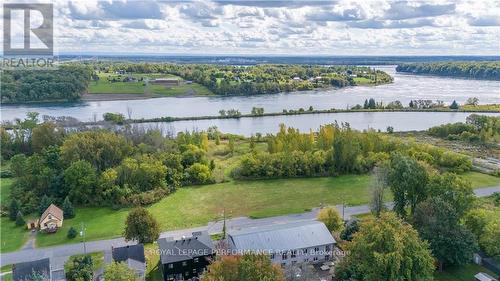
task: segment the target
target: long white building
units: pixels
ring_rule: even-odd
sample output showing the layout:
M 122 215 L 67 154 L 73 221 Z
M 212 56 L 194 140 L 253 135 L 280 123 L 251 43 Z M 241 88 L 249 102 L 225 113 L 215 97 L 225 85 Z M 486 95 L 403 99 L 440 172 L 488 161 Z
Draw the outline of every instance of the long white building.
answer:
M 251 252 L 268 254 L 271 258 L 272 262 L 284 266 L 305 262 L 316 263 L 331 259 L 334 248 L 336 242 L 324 223 L 316 221 L 304 221 L 300 222 L 273 225 L 261 227 L 255 227 L 228 231 L 228 244 L 232 252 L 237 253 Z

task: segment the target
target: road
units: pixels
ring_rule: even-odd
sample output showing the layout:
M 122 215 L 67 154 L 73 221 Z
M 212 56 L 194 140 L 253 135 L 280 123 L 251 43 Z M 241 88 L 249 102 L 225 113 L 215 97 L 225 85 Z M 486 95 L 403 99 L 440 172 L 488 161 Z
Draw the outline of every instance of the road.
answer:
M 123 238 L 117 238 L 115 239 L 101 240 L 82 243 L 68 244 L 57 246 L 43 248 L 29 249 L 0 254 L 0 266 L 22 262 L 31 261 L 50 257 L 54 267 L 58 268 L 62 266 L 69 256 L 78 254 L 109 250 L 112 246 L 117 247 L 135 243 L 131 242 L 127 243 Z M 235 229 L 257 227 L 275 224 L 282 224 L 292 222 L 312 220 L 316 218 L 319 208 L 315 208 L 309 212 L 258 219 L 251 219 L 247 217 L 239 217 L 226 220 L 227 229 Z M 199 231 L 206 231 L 210 234 L 218 233 L 222 232 L 222 221 L 217 222 L 209 222 L 206 226 L 163 232 L 159 237 L 170 237 L 179 238 L 183 236 L 190 236 L 192 232 Z M 336 205 L 339 212 L 347 219 L 354 215 L 370 213 L 369 205 L 349 206 Z M 499 186 L 475 189 L 474 192 L 476 196 L 481 197 L 488 196 L 496 192 L 500 192 L 500 184 Z M 392 202 L 388 202 L 387 206 L 392 209 Z

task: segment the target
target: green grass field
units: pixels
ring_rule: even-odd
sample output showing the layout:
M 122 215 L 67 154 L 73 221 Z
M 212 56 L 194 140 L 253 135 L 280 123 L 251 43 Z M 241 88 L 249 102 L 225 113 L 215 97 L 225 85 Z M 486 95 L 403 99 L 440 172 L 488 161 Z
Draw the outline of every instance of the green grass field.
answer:
M 436 272 L 434 275 L 436 281 L 470 281 L 475 280 L 474 275 L 480 272 L 484 272 L 498 279 L 498 275 L 497 275 L 485 268 L 481 266 L 474 264 L 469 264 L 458 268 L 450 268 L 446 269 L 442 272 Z
M 233 181 L 210 185 L 180 188 L 175 193 L 148 207 L 150 211 L 158 220 L 162 230 L 179 229 L 202 225 L 214 220 L 222 211 L 224 207 L 232 217 L 245 216 L 257 218 L 304 212 L 320 205 L 336 205 L 344 202 L 349 205 L 368 204 L 370 196 L 369 188 L 370 176 L 366 175 L 348 175 L 338 177 L 284 179 L 245 181 Z M 79 230 L 83 221 L 87 230 L 87 240 L 93 240 L 117 237 L 121 236 L 128 209 L 113 210 L 109 208 L 77 208 L 76 218 L 64 220 L 64 227 L 54 234 L 38 234 L 37 239 L 37 246 L 47 246 L 66 243 L 73 243 L 82 241 L 79 237 L 72 240 L 66 238 L 67 231 L 72 226 Z M 472 172 L 465 175 L 473 181 L 475 187 L 480 187 L 481 183 L 496 184 L 500 184 L 500 178 Z
M 0 205 L 2 206 L 6 206 L 9 204 L 10 200 L 10 192 L 13 181 L 13 179 L 11 178 L 1 178 L 0 181 Z
M 126 74 L 120 75 L 112 73 L 98 73 L 99 80 L 90 82 L 88 92 L 91 94 L 150 94 L 170 96 L 193 95 L 199 96 L 214 95 L 211 91 L 205 87 L 197 83 L 187 84 L 181 84 L 180 86 L 168 87 L 156 84 L 150 84 L 146 86 L 145 80 L 159 78 L 177 78 L 183 81 L 183 79 L 177 76 L 169 74 L 153 73 L 149 73 L 145 74 L 141 73 Z M 137 81 L 129 82 L 121 82 L 123 79 L 129 75 L 138 79 Z M 109 82 L 108 78 L 112 79 L 114 78 L 120 81 L 120 82 Z
M 284 179 L 245 181 L 231 181 L 217 184 L 182 188 L 148 208 L 158 220 L 162 230 L 178 229 L 202 225 L 214 220 L 222 211 L 223 207 L 232 217 L 245 216 L 257 218 L 304 212 L 320 205 L 333 205 L 340 204 L 344 201 L 350 205 L 359 205 L 368 203 L 370 195 L 369 189 L 370 175 L 347 175 L 338 177 Z M 48 234 L 40 233 L 37 237 L 37 246 L 41 247 L 60 244 L 81 242 L 81 238 L 70 239 L 66 237 L 68 229 L 72 226 L 79 230 L 84 222 L 88 241 L 122 236 L 125 219 L 129 209 L 114 210 L 110 208 L 77 208 L 76 217 L 64 220 L 64 225 L 56 234 Z M 1 252 L 15 251 L 26 241 L 29 232 L 20 227 L 15 227 L 14 223 L 3 217 L 1 221 Z M 471 172 L 463 175 L 472 182 L 474 187 L 489 186 L 500 184 L 500 178 L 477 173 Z

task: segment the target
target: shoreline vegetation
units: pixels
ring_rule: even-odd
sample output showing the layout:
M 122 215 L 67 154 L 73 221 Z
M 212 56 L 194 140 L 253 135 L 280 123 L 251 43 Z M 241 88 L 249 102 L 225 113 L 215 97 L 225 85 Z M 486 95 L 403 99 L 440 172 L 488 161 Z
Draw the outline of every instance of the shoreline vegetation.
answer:
M 500 80 L 500 62 L 496 61 L 492 61 L 488 62 L 438 62 L 416 63 L 408 63 L 398 64 L 396 68 L 397 72 L 409 73 L 419 75 L 428 75 L 448 77 L 464 78 L 478 80 L 492 80 L 496 81 Z
M 450 106 L 445 106 L 425 108 L 406 107 L 400 108 L 366 108 L 370 102 L 365 102 L 365 106 L 357 105 L 349 109 L 315 109 L 311 106 L 307 109 L 302 108 L 289 110 L 285 109 L 281 112 L 273 112 L 265 113 L 263 108 L 254 107 L 250 113 L 243 114 L 238 110 L 234 109 L 224 110 L 220 110 L 218 115 L 178 117 L 165 116 L 161 117 L 133 119 L 127 119 L 123 114 L 108 112 L 103 115 L 104 120 L 96 121 L 84 122 L 68 117 L 51 117 L 47 116 L 47 118 L 57 122 L 64 127 L 69 127 L 98 125 L 102 125 L 111 123 L 119 125 L 149 123 L 188 121 L 227 119 L 254 118 L 267 117 L 301 115 L 343 113 L 357 113 L 364 112 L 368 113 L 393 112 L 456 112 L 479 113 L 500 113 L 500 104 L 472 105 L 462 105 L 455 109 Z M 7 120 L 1 124 L 4 129 L 9 130 L 13 129 L 17 127 Z M 378 103 L 379 107 L 382 104 Z M 388 104 L 395 104 L 393 102 Z

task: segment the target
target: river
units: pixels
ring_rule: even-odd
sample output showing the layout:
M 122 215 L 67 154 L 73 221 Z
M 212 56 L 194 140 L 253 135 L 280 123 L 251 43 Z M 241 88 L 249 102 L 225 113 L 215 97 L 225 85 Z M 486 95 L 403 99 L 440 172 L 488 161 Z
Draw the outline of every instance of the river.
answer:
M 95 117 L 100 120 L 104 112 L 118 112 L 128 116 L 127 111 L 131 112 L 131 118 L 148 118 L 164 116 L 182 117 L 193 116 L 217 115 L 220 109 L 237 109 L 244 113 L 249 113 L 252 107 L 263 107 L 266 112 L 280 112 L 284 109 L 293 109 L 313 107 L 317 109 L 344 108 L 363 103 L 365 99 L 374 98 L 378 101 L 388 102 L 398 100 L 407 105 L 411 99 L 420 99 L 441 100 L 448 104 L 455 100 L 461 104 L 471 97 L 478 97 L 481 104 L 500 103 L 500 81 L 470 80 L 396 73 L 394 66 L 380 66 L 376 68 L 386 71 L 395 78 L 393 84 L 374 86 L 363 86 L 324 90 L 269 95 L 224 97 L 200 97 L 180 98 L 168 97 L 143 100 L 86 102 L 19 105 L 1 105 L 1 120 L 11 120 L 24 117 L 28 111 L 36 111 L 42 115 L 61 116 L 71 116 L 82 121 L 91 121 Z M 222 131 L 246 134 L 250 132 L 276 132 L 279 122 L 305 130 L 318 128 L 320 124 L 329 123 L 335 120 L 349 122 L 354 128 L 363 129 L 370 127 L 384 130 L 388 126 L 392 126 L 397 130 L 422 130 L 434 125 L 452 122 L 464 121 L 468 113 L 344 113 L 340 114 L 324 114 L 254 118 L 243 118 L 239 120 L 221 120 L 185 121 L 165 124 L 174 127 L 176 131 L 195 128 L 205 129 L 211 125 L 217 125 Z

